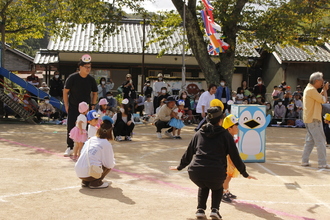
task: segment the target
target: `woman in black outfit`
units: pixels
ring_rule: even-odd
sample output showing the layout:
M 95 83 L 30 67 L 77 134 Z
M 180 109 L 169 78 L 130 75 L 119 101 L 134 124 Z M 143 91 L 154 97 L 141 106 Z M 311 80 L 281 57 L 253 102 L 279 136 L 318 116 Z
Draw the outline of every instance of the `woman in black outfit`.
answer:
M 197 218 L 205 218 L 206 204 L 210 189 L 212 192 L 212 201 L 210 218 L 214 219 L 221 219 L 221 215 L 219 213 L 219 208 L 223 193 L 223 183 L 226 178 L 227 161 L 225 157 L 229 154 L 235 166 L 244 177 L 250 179 L 257 179 L 254 177 L 249 175 L 246 171 L 245 165 L 241 159 L 232 135 L 225 129 L 221 125 L 225 116 L 221 109 L 217 107 L 212 107 L 208 109 L 206 118 L 208 123 L 203 126 L 194 136 L 181 160 L 180 165 L 176 167 L 169 167 L 173 170 L 181 170 L 190 164 L 188 171 L 190 179 L 199 187 L 198 196 L 198 203 L 196 215 Z

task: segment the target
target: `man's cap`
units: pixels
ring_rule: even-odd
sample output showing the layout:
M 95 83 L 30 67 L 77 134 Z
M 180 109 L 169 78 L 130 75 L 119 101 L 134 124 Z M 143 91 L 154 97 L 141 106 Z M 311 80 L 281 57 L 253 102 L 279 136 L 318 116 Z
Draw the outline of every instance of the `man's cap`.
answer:
M 130 77 L 131 79 L 132 75 L 131 74 L 127 74 L 126 77 L 126 78 Z
M 238 118 L 237 118 L 233 115 L 231 114 L 226 117 L 225 118 L 222 125 L 223 128 L 227 129 L 236 124 L 238 124 Z
M 170 96 L 166 99 L 167 100 L 163 102 L 168 103 L 174 101 L 172 102 L 176 102 L 176 99 L 172 96 Z

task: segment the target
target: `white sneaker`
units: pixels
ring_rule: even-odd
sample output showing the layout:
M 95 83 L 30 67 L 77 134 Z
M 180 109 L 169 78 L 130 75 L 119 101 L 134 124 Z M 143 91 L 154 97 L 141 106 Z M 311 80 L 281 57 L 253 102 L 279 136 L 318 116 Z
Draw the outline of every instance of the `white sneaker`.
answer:
M 162 139 L 162 136 L 160 132 L 157 132 L 157 138 Z
M 117 136 L 115 140 L 119 142 L 123 140 L 122 139 L 121 136 Z
M 109 184 L 108 182 L 102 182 L 104 183 L 100 186 L 89 186 L 89 188 L 93 189 L 97 189 L 106 188 L 110 185 Z
M 319 169 L 330 169 L 330 165 L 327 164 L 325 165 L 318 166 Z
M 127 141 L 132 141 L 131 136 L 126 136 L 125 139 Z
M 72 155 L 73 151 L 73 149 L 72 151 L 70 147 L 68 147 L 64 153 L 64 157 L 68 157 Z
M 170 132 L 166 131 L 165 134 L 167 136 L 171 138 L 173 138 L 173 136 Z

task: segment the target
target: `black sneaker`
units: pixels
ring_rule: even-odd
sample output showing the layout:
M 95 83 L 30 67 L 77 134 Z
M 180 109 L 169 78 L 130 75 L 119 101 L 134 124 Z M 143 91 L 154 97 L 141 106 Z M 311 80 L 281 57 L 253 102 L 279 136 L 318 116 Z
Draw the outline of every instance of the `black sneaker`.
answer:
M 216 220 L 221 220 L 222 218 L 222 217 L 219 213 L 218 209 L 213 208 L 211 212 L 210 216 L 213 220 L 218 219 Z
M 176 136 L 175 139 L 182 139 L 181 136 Z
M 234 195 L 229 192 L 228 193 L 229 198 L 234 199 L 238 198 L 236 197 L 238 196 Z
M 206 218 L 205 211 L 203 209 L 199 208 L 196 213 L 196 218 L 199 219 Z
M 229 198 L 229 193 L 224 193 L 222 199 L 223 202 L 231 203 L 232 201 L 230 197 Z

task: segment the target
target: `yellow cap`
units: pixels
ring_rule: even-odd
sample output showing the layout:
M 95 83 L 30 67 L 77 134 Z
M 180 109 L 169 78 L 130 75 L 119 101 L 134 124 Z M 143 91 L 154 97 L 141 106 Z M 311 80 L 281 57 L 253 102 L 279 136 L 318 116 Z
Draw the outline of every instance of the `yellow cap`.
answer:
M 327 112 L 324 116 L 324 119 L 328 121 L 330 121 L 330 114 L 328 113 Z
M 233 115 L 231 114 L 226 117 L 225 118 L 222 125 L 223 128 L 227 129 L 232 126 L 238 123 L 238 119 Z
M 211 99 L 210 106 L 211 107 L 220 107 L 222 111 L 224 110 L 224 106 L 222 102 L 223 101 L 221 101 L 218 99 L 213 99 L 212 101 Z

